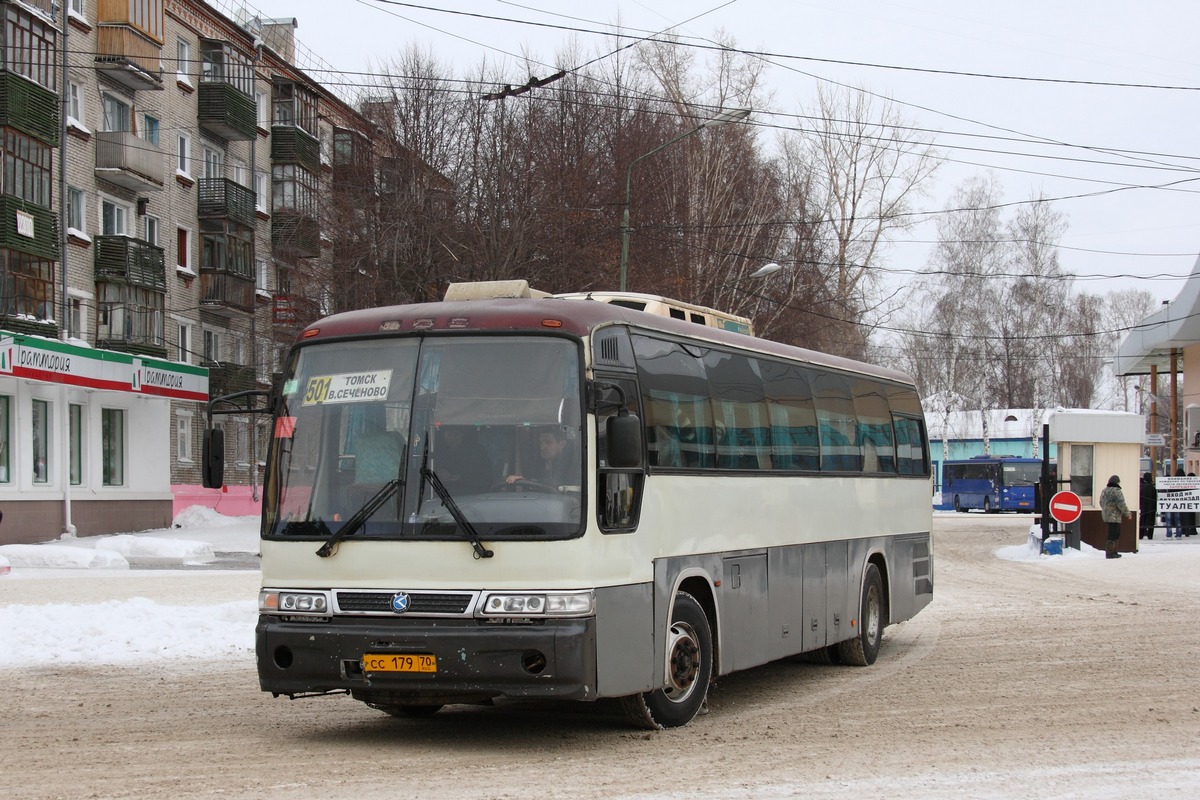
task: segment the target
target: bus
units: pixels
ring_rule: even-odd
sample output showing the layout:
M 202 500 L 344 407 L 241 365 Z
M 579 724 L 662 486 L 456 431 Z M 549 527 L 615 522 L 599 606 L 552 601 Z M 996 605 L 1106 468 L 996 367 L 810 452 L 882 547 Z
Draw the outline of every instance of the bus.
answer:
M 972 509 L 980 509 L 987 513 L 1007 511 L 1035 512 L 1034 488 L 1040 480 L 1042 463 L 1040 459 L 1011 456 L 976 456 L 969 459 L 946 461 L 943 466 L 942 503 L 952 504 L 955 511 L 966 512 Z
M 616 697 L 633 724 L 652 730 L 688 724 L 704 707 L 710 682 L 718 676 L 794 655 L 866 666 L 876 661 L 885 626 L 911 618 L 931 601 L 933 588 L 929 458 L 919 397 L 911 379 L 898 372 L 605 303 L 503 297 L 357 310 L 326 317 L 300 332 L 268 403 L 274 426 L 264 476 L 256 661 L 261 690 L 291 699 L 339 692 L 396 717 L 432 714 L 443 706 L 511 698 L 590 701 Z M 222 482 L 222 434 L 210 421 L 202 459 L 206 486 Z

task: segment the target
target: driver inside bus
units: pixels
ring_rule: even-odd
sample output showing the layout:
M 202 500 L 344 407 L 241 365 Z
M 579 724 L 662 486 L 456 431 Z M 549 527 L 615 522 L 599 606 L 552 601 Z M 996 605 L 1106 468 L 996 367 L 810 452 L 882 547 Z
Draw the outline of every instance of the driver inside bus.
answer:
M 574 450 L 565 430 L 560 427 L 552 427 L 539 431 L 537 440 L 539 457 L 530 469 L 525 470 L 528 474 L 514 474 L 507 476 L 506 483 L 511 484 L 524 480 L 555 487 L 570 485 L 579 486 L 579 468 Z

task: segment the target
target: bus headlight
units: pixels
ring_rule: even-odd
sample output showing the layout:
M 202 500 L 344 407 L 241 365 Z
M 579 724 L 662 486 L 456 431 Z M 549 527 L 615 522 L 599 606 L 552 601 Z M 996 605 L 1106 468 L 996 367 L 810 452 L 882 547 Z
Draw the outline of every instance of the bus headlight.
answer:
M 259 612 L 266 614 L 310 614 L 323 615 L 330 613 L 330 604 L 327 594 L 323 592 L 284 590 L 262 590 L 259 596 Z
M 485 595 L 481 602 L 480 611 L 483 616 L 503 616 L 536 617 L 561 616 L 567 617 L 592 615 L 594 608 L 594 594 L 588 591 L 567 593 L 549 592 L 525 593 L 492 593 Z

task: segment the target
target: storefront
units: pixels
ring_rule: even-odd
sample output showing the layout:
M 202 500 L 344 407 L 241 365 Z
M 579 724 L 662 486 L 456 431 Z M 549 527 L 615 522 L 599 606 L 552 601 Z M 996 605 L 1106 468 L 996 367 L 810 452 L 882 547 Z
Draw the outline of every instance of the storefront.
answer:
M 171 399 L 196 402 L 201 410 L 208 397 L 208 374 L 205 368 L 124 353 L 89 348 L 54 340 L 0 331 L 0 510 L 4 514 L 0 530 L 0 544 L 45 541 L 69 533 L 84 536 L 169 526 L 172 516 L 170 436 L 173 430 L 170 409 Z

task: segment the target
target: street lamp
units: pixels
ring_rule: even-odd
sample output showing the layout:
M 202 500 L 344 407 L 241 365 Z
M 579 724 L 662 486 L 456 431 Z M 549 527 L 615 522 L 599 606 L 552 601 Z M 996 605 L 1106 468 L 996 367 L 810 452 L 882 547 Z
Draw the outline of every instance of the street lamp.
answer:
M 704 129 L 744 120 L 751 113 L 750 109 L 733 109 L 722 111 L 702 122 L 694 128 L 678 136 L 642 155 L 632 160 L 627 168 L 625 201 L 622 219 L 622 234 L 619 287 L 622 292 L 626 291 L 629 240 L 630 228 L 629 222 L 631 194 L 631 177 L 634 166 L 641 161 L 682 140 Z
M 748 276 L 750 278 L 763 278 L 784 269 L 782 265 L 772 262 L 761 267 L 753 273 Z

